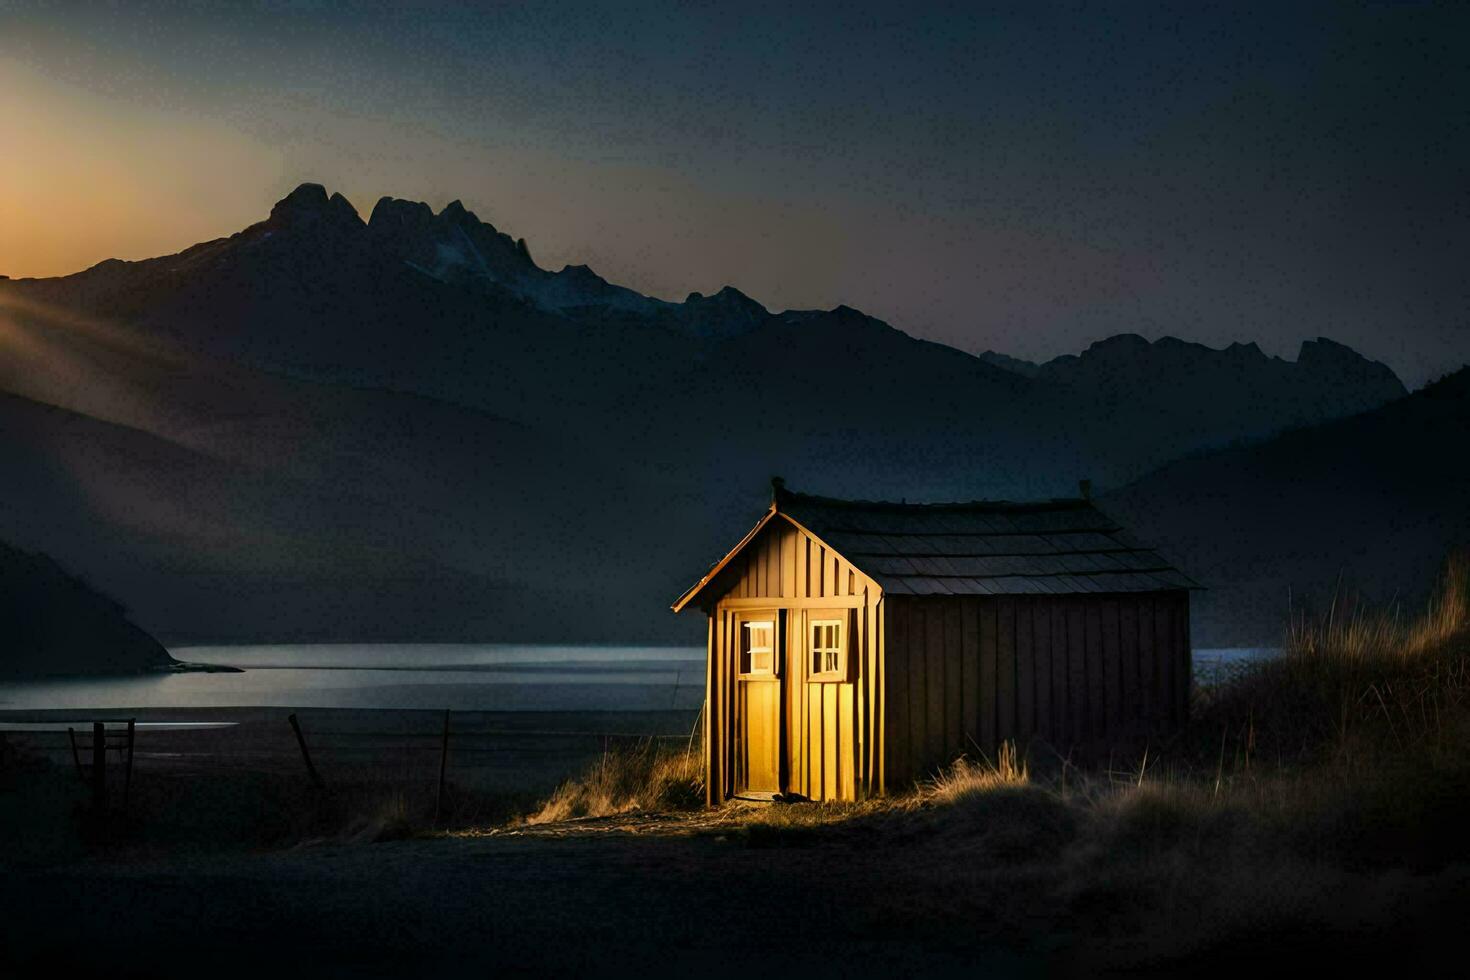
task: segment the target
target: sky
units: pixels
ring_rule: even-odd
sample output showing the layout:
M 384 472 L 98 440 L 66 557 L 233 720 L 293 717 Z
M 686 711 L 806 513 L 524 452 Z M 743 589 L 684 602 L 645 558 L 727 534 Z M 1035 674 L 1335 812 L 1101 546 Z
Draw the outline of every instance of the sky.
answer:
M 1470 4 L 1041 5 L 809 4 L 796 11 L 751 3 L 474 5 L 461 3 L 30 4 L 0 1 L 0 275 L 62 275 L 109 257 L 133 259 L 171 253 L 259 221 L 290 188 L 310 179 L 346 195 L 365 217 L 383 194 L 442 205 L 454 199 L 527 244 L 543 268 L 586 262 L 606 278 L 670 300 L 732 284 L 774 310 L 852 305 L 915 335 L 965 348 L 1044 360 L 1122 331 L 1223 345 L 1244 340 L 1291 359 L 1303 340 L 1327 335 L 1388 363 L 1413 387 L 1470 362 Z

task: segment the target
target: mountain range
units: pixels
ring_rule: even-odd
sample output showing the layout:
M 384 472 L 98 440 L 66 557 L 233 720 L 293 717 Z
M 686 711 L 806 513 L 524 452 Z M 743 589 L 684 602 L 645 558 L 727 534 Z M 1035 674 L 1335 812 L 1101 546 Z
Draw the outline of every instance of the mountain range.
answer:
M 667 603 L 760 515 L 773 473 L 814 492 L 870 498 L 965 499 L 1072 495 L 1080 477 L 1104 489 L 1131 486 L 1130 507 L 1159 467 L 1401 403 L 1407 392 L 1389 369 L 1327 339 L 1305 343 L 1295 362 L 1266 356 L 1252 344 L 1225 348 L 1123 335 L 1041 365 L 924 342 L 852 308 L 772 312 L 731 286 L 670 303 L 608 282 L 585 266 L 540 269 L 529 246 L 453 203 L 436 213 L 425 204 L 382 198 L 365 221 L 347 199 L 307 183 L 276 204 L 266 219 L 230 236 L 139 263 L 110 260 L 66 278 L 0 280 L 0 450 L 9 471 L 0 493 L 0 537 L 55 557 L 127 604 L 140 624 L 167 642 L 271 640 L 678 640 L 696 637 L 700 626 L 667 615 Z M 1250 627 L 1202 616 L 1199 639 L 1219 643 Z

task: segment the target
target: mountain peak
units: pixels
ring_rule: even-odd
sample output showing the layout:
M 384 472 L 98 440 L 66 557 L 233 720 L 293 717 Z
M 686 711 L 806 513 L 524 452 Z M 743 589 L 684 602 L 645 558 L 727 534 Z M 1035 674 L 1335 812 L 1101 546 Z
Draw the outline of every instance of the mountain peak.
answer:
M 1363 387 L 1370 386 L 1393 392 L 1393 397 L 1402 397 L 1407 391 L 1398 377 L 1387 365 L 1370 359 L 1348 346 L 1324 337 L 1303 342 L 1298 353 L 1297 366 L 1310 372 L 1336 379 L 1339 384 Z
M 311 182 L 303 182 L 290 192 L 287 196 L 276 203 L 272 212 L 285 208 L 318 209 L 323 208 L 328 204 L 329 198 L 323 184 Z
M 768 310 L 761 304 L 731 285 L 726 285 L 713 295 L 706 296 L 697 291 L 690 293 L 685 301 L 685 305 L 716 307 L 730 311 L 763 316 L 768 315 Z
M 268 222 L 273 228 L 303 228 L 327 225 L 362 227 L 363 223 L 356 210 L 347 199 L 337 192 L 329 197 L 322 184 L 307 182 L 301 184 L 273 206 Z
M 762 305 L 732 286 L 726 285 L 715 294 L 706 296 L 696 291 L 690 293 L 682 305 L 682 311 L 687 323 L 699 333 L 712 337 L 731 337 L 745 333 L 769 317 L 769 311 Z
M 1265 356 L 1257 343 L 1253 341 L 1248 343 L 1232 342 L 1225 350 L 1226 354 L 1243 357 L 1260 358 L 1264 359 Z
M 582 283 L 605 284 L 607 281 L 585 264 L 565 264 L 558 275 L 570 282 Z
M 1321 363 L 1347 363 L 1365 362 L 1369 360 L 1352 348 L 1328 338 L 1320 336 L 1314 340 L 1303 341 L 1299 350 L 1298 363 L 1316 362 Z
M 1147 339 L 1136 333 L 1120 333 L 1092 343 L 1087 349 L 1087 353 L 1139 352 L 1153 346 Z
M 384 196 L 375 205 L 368 221 L 369 227 L 375 230 L 397 226 L 423 224 L 433 217 L 433 213 L 427 204 Z
M 464 207 L 460 199 L 455 199 L 446 205 L 439 213 L 440 218 L 457 223 L 467 219 L 478 224 L 478 218 Z

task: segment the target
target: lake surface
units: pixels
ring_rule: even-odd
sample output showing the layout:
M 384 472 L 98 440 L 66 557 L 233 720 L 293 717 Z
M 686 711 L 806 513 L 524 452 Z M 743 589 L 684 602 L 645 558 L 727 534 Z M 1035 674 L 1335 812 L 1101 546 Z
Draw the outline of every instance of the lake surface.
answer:
M 190 673 L 0 682 L 0 710 L 95 708 L 285 707 L 300 708 L 422 708 L 497 711 L 542 711 L 698 709 L 704 698 L 704 648 L 698 647 L 579 646 L 485 644 L 321 644 L 170 648 L 171 655 L 182 661 L 244 668 L 242 673 Z
M 699 708 L 704 698 L 704 649 L 700 647 L 580 646 L 487 644 L 322 644 L 172 648 L 169 653 L 183 661 L 240 667 L 243 673 L 195 673 L 0 682 L 0 710 L 228 707 L 441 709 L 495 711 L 649 711 Z M 1230 648 L 1194 650 L 1195 675 L 1204 684 L 1223 679 L 1239 663 L 1280 654 L 1277 648 Z

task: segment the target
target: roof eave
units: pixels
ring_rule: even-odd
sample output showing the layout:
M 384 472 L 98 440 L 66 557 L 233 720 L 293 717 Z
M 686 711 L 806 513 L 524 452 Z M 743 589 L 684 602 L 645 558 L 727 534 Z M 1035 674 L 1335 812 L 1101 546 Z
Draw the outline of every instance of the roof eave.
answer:
M 698 581 L 675 601 L 670 608 L 676 614 L 682 612 L 724 569 L 746 546 L 779 512 L 774 501 L 767 511 L 745 536 Z

